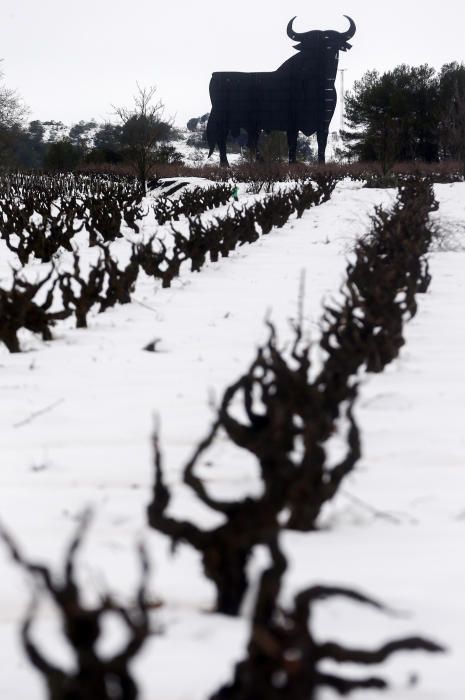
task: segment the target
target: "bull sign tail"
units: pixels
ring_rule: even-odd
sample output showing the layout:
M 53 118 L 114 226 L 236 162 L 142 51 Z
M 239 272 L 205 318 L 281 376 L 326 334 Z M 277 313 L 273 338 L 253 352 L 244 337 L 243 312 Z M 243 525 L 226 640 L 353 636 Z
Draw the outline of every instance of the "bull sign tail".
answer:
M 207 126 L 206 133 L 207 141 L 209 148 L 209 152 L 208 156 L 209 158 L 214 154 L 215 148 L 217 144 L 216 135 L 216 130 L 213 121 L 210 116 Z

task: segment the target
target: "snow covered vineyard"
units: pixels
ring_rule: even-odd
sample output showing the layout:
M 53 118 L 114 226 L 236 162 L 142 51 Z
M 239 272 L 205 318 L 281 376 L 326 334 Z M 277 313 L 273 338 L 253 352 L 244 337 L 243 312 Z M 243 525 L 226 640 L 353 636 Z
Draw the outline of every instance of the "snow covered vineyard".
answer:
M 372 302 L 395 311 L 376 326 L 374 349 L 382 336 L 393 340 L 380 367 L 372 354 L 343 367 L 348 381 L 331 385 L 328 356 L 338 343 L 353 343 L 341 333 L 357 317 L 340 286 L 350 280 L 359 290 L 376 265 L 366 266 L 377 238 L 362 237 L 373 229 L 374 206 L 394 209 L 397 190 L 364 189 L 361 183 L 345 180 L 335 183 L 287 183 L 275 189 L 273 201 L 240 188 L 238 205 L 220 203 L 196 218 L 156 224 L 155 195 L 140 200 L 123 187 L 111 195 L 123 205 L 110 210 L 81 191 L 73 218 L 55 223 L 64 237 L 60 246 L 29 251 L 27 237 L 6 229 L 16 221 L 0 195 L 4 213 L 0 257 L 0 337 L 0 520 L 26 560 L 44 563 L 61 577 L 66 551 L 87 505 L 95 511 L 74 565 L 84 608 L 96 609 L 108 592 L 117 602 L 101 609 L 102 636 L 95 649 L 102 660 L 113 658 L 127 643 L 128 635 L 145 637 L 145 607 L 135 605 L 130 625 L 117 606 L 131 605 L 142 579 L 137 544 L 143 540 L 152 567 L 147 581 L 151 635 L 129 665 L 143 700 L 206 700 L 211 697 L 250 700 L 261 696 L 233 686 L 230 696 L 218 691 L 235 680 L 235 664 L 247 659 L 252 616 L 268 629 L 269 637 L 257 635 L 251 650 L 276 665 L 269 700 L 311 698 L 285 688 L 312 667 L 293 596 L 315 585 L 351 589 L 383 603 L 391 612 L 319 590 L 322 600 L 313 606 L 310 626 L 321 651 L 320 679 L 329 681 L 315 696 L 316 700 L 336 698 L 329 679 L 341 676 L 340 690 L 347 690 L 355 679 L 383 677 L 391 684 L 382 697 L 398 700 L 458 700 L 463 697 L 465 646 L 463 631 L 465 571 L 462 554 L 465 523 L 465 445 L 461 423 L 465 389 L 461 313 L 465 303 L 465 183 L 433 186 L 439 208 L 430 214 L 435 232 L 428 256 L 431 285 L 420 245 L 414 285 L 411 268 L 401 271 L 409 281 L 394 301 L 402 308 L 398 317 L 389 298 Z M 318 402 L 321 393 L 331 406 L 330 436 L 324 424 L 315 443 L 327 449 L 321 488 L 338 465 L 353 461 L 333 498 L 322 498 L 315 529 L 291 526 L 296 489 L 277 494 L 281 529 L 278 545 L 270 539 L 269 502 L 264 510 L 267 537 L 258 535 L 243 570 L 249 583 L 234 615 L 226 598 L 212 581 L 223 549 L 190 535 L 192 529 L 210 533 L 232 519 L 228 509 L 207 507 L 206 489 L 212 504 L 263 502 L 273 486 L 263 476 L 263 462 L 280 449 L 278 437 L 271 451 L 262 443 L 240 449 L 231 437 L 237 424 L 259 423 L 265 410 L 278 404 L 264 402 L 262 378 L 283 365 L 296 369 L 291 348 L 300 322 L 304 333 L 299 358 L 309 337 L 312 341 L 310 381 L 299 386 Z M 19 635 L 38 581 L 13 560 L 6 544 L 0 548 L 0 690 L 3 698 L 22 700 L 47 697 L 43 678 L 27 659 Z M 30 635 L 40 652 L 70 677 L 76 670 L 76 655 L 64 637 L 56 604 L 40 587 Z M 5 336 L 12 284 L 20 294 L 43 279 L 33 299 L 41 310 L 36 334 L 26 325 Z M 362 654 L 352 654 L 352 663 L 337 664 L 347 650 L 382 650 L 386 642 L 408 638 L 412 647 L 447 647 L 447 654 L 403 650 L 381 663 L 387 649 L 368 667 Z M 185 484 L 184 468 L 224 405 L 223 427 Z M 290 614 L 279 635 L 279 615 L 272 625 L 255 600 L 277 605 L 265 582 L 281 589 L 279 602 Z M 49 214 L 60 217 L 58 194 L 52 209 L 45 202 L 24 220 L 40 229 Z M 310 438 L 296 421 L 297 444 L 282 452 L 298 464 Z M 154 429 L 158 432 L 163 472 L 154 495 Z M 189 522 L 193 527 L 182 534 L 173 556 L 170 532 L 173 522 Z M 328 307 L 347 310 L 333 334 L 328 331 Z M 382 692 L 373 681 L 350 697 L 372 700 Z M 248 379 L 226 404 L 224 391 L 244 375 Z M 222 586 L 237 591 L 242 580 L 234 568 Z M 250 370 L 260 345 L 268 365 Z M 222 240 L 215 263 L 209 254 L 215 234 Z M 267 320 L 273 322 L 278 338 L 270 347 Z M 253 508 L 245 528 L 247 537 L 254 533 Z M 243 402 L 249 386 L 253 388 L 252 406 Z M 168 265 L 178 268 L 164 287 Z M 102 697 L 131 698 L 117 690 Z M 72 616 L 72 593 L 63 607 Z M 279 394 L 289 406 L 295 396 Z M 54 341 L 41 340 L 45 328 Z

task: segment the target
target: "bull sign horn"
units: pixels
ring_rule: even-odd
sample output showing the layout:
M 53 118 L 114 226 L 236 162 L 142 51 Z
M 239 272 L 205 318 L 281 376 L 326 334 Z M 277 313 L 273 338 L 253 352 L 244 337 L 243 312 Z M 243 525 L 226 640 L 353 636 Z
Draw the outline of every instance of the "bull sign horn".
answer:
M 349 30 L 342 35 L 346 41 L 350 39 L 354 36 L 356 31 L 356 27 L 355 23 L 352 19 L 352 18 L 346 15 L 343 16 L 349 21 L 350 25 Z

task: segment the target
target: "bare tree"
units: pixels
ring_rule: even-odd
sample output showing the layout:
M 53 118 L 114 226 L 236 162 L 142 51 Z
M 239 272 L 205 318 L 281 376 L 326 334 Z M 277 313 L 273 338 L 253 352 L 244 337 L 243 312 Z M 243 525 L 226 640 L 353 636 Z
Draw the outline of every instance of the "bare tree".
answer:
M 3 82 L 3 73 L 0 69 L 0 166 L 4 164 L 8 164 L 10 154 L 15 141 L 19 134 L 28 110 L 19 96 L 16 91 L 5 86 Z
M 172 120 L 164 118 L 164 105 L 161 100 L 155 101 L 156 87 L 143 88 L 138 85 L 133 107 L 116 107 L 115 111 L 122 124 L 121 142 L 125 148 L 127 157 L 140 183 L 142 189 L 145 195 L 147 180 L 153 170 L 154 165 L 157 159 L 156 152 L 159 143 L 167 140 L 172 130 Z

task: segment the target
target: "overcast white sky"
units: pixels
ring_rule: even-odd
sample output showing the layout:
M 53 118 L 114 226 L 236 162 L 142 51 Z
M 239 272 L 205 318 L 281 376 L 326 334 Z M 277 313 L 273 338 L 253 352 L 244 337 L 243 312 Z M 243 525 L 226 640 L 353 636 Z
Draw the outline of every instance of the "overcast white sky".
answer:
M 345 30 L 347 23 L 342 14 L 352 15 L 358 27 L 351 52 L 341 54 L 340 67 L 347 68 L 347 86 L 371 67 L 383 71 L 403 62 L 416 65 L 426 62 L 438 68 L 445 62 L 465 60 L 465 0 L 422 1 L 418 0 L 389 0 L 385 2 L 371 2 L 367 0 L 254 0 L 45 0 L 0 0 L 0 56 L 6 84 L 17 89 L 31 109 L 31 118 L 62 120 L 67 124 L 92 117 L 102 122 L 112 117 L 112 105 L 129 105 L 137 83 L 143 86 L 156 85 L 169 114 L 180 124 L 209 110 L 208 84 L 213 70 L 274 70 L 294 52 L 285 31 L 288 20 L 297 14 L 296 30 L 325 29 Z

